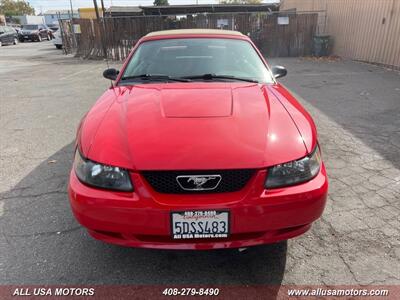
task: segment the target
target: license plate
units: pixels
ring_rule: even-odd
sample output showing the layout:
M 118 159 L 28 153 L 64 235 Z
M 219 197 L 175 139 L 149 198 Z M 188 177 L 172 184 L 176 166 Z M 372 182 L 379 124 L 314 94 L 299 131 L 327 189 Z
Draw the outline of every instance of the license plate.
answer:
M 219 238 L 227 238 L 229 234 L 229 211 L 185 211 L 181 212 L 171 212 L 172 239 L 196 239 Z
M 26 38 L 28 38 L 28 36 L 23 36 Z

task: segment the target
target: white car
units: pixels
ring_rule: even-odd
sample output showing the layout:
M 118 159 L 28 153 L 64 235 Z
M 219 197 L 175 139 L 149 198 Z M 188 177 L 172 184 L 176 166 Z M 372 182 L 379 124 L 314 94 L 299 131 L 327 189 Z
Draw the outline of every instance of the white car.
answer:
M 62 49 L 62 44 L 63 46 L 60 30 L 58 30 L 52 34 L 54 35 L 53 43 L 56 47 L 58 49 Z

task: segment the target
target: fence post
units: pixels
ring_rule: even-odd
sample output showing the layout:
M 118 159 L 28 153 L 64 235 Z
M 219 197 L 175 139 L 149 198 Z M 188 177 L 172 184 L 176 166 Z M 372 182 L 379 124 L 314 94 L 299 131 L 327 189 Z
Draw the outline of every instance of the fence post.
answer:
M 59 24 L 59 28 L 61 37 L 61 41 L 62 39 L 63 43 L 65 43 L 64 40 L 65 42 L 64 33 L 64 28 L 63 23 L 61 19 L 60 12 L 57 12 L 58 20 Z M 68 54 L 67 53 L 65 45 L 64 44 L 63 50 L 64 54 Z

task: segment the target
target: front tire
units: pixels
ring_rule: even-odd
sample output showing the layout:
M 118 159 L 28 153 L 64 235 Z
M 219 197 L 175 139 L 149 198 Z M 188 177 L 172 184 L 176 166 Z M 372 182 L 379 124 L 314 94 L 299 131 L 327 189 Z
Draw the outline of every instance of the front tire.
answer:
M 48 34 L 47 36 L 47 40 L 50 41 L 51 40 L 51 36 Z
M 2 42 L 0 40 L 0 47 L 2 47 Z
M 18 39 L 16 38 L 14 38 L 14 40 L 13 44 L 16 45 L 19 43 Z
M 39 34 L 38 38 L 38 42 L 41 42 L 42 40 L 42 38 Z
M 57 49 L 62 49 L 62 45 L 55 45 Z

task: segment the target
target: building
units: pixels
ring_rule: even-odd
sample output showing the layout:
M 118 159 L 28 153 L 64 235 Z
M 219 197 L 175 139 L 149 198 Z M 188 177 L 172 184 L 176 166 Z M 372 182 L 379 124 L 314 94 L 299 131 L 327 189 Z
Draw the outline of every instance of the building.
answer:
M 71 11 L 69 10 L 50 10 L 43 13 L 44 20 L 45 18 L 45 23 L 49 25 L 56 24 L 58 24 L 58 20 L 59 18 L 63 20 L 64 19 L 70 19 L 71 17 Z M 79 12 L 75 10 L 74 9 L 72 18 L 79 18 Z
M 298 12 L 305 11 L 313 11 L 325 14 L 322 32 L 333 37 L 334 42 L 333 49 L 333 53 L 337 55 L 355 60 L 379 64 L 400 70 L 400 0 L 348 0 L 344 1 L 330 0 L 281 0 L 281 10 L 294 10 Z
M 159 6 L 141 6 L 142 10 L 143 10 L 145 15 L 184 15 L 188 14 L 211 13 L 228 13 L 251 12 L 264 12 L 279 11 L 279 4 L 275 3 L 266 4 L 262 3 L 260 4 L 215 4 L 193 5 L 181 5 Z
M 144 15 L 143 11 L 140 7 L 136 6 L 112 6 L 106 10 L 106 17 L 126 17 L 139 16 Z
M 79 13 L 79 17 L 82 19 L 95 19 L 97 18 L 95 9 L 94 7 L 92 8 L 80 8 L 78 9 Z M 99 10 L 99 16 L 101 17 L 103 16 L 103 12 L 100 8 Z
M 19 24 L 23 25 L 30 24 L 45 24 L 45 20 L 43 16 L 35 16 L 29 15 L 25 15 L 23 16 L 12 16 L 12 19 L 17 19 L 19 20 Z
M 0 15 L 0 25 L 5 25 L 6 24 L 6 20 L 4 15 Z
M 279 1 L 271 3 L 253 4 L 215 4 L 193 5 L 179 5 L 157 6 L 111 6 L 106 12 L 107 17 L 127 17 L 145 15 L 187 15 L 205 13 L 228 13 L 251 12 L 264 12 L 279 11 Z

